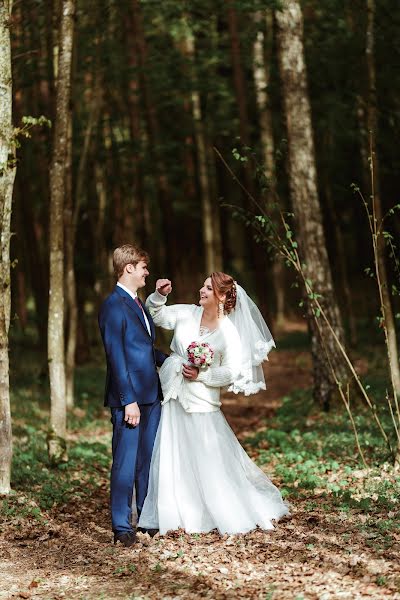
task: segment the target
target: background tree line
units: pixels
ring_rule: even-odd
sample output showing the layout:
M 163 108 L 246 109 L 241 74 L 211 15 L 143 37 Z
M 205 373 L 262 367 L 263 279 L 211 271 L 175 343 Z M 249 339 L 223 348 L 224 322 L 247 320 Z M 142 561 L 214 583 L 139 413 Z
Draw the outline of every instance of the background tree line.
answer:
M 400 10 L 395 0 L 345 2 L 232 0 L 152 1 L 30 0 L 15 3 L 5 28 L 11 34 L 14 126 L 25 116 L 46 116 L 53 125 L 32 127 L 29 138 L 19 137 L 11 228 L 12 336 L 30 334 L 44 360 L 49 359 L 55 430 L 63 437 L 66 397 L 72 405 L 74 362 L 89 360 L 91 346 L 97 343 L 96 310 L 113 285 L 111 254 L 115 245 L 132 240 L 150 251 L 152 279 L 159 275 L 169 276 L 175 283 L 174 301 L 193 301 L 199 284 L 209 271 L 224 268 L 248 288 L 273 326 L 298 311 L 299 292 L 291 287 L 295 277 L 256 240 L 253 229 L 234 217 L 234 211 L 252 210 L 251 202 L 220 159 L 219 152 L 247 190 L 264 207 L 278 197 L 282 207 L 295 213 L 295 227 L 302 253 L 343 342 L 355 346 L 362 322 L 373 328 L 371 318 L 378 313 L 378 300 L 364 271 L 374 258 L 363 205 L 350 187 L 355 181 L 368 199 L 370 192 L 370 130 L 372 134 L 380 215 L 397 201 L 399 180 L 400 74 L 396 67 L 400 58 Z M 332 379 L 323 363 L 319 339 L 311 324 L 317 398 L 324 403 L 332 388 Z M 393 218 L 386 226 L 396 239 L 399 235 L 400 223 Z M 396 284 L 391 269 L 387 269 L 387 292 Z M 386 300 L 397 315 L 398 299 L 390 294 Z M 59 372 L 51 373 L 57 364 L 66 369 L 66 384 Z

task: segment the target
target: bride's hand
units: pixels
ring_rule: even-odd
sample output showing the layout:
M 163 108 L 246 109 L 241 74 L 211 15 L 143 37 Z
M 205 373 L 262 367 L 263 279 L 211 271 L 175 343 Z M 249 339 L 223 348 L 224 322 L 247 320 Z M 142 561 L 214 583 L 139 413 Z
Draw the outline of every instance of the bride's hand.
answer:
M 172 284 L 170 280 L 168 279 L 158 279 L 156 282 L 156 290 L 161 294 L 165 296 L 167 296 L 172 290 Z
M 197 368 L 193 366 L 189 366 L 185 364 L 183 364 L 182 373 L 184 377 L 190 380 L 194 380 L 197 379 L 198 373 L 199 372 Z

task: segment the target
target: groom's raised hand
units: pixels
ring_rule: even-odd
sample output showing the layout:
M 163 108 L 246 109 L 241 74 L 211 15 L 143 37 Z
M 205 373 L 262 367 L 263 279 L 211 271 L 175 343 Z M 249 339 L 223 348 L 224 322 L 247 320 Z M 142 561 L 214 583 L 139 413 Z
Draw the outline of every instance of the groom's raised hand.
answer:
M 125 408 L 125 413 L 124 420 L 130 425 L 135 426 L 139 425 L 140 419 L 140 410 L 138 404 L 135 402 L 124 406 L 126 407 Z
M 168 279 L 158 279 L 156 282 L 156 290 L 161 294 L 165 296 L 167 296 L 172 290 L 172 284 L 170 280 Z

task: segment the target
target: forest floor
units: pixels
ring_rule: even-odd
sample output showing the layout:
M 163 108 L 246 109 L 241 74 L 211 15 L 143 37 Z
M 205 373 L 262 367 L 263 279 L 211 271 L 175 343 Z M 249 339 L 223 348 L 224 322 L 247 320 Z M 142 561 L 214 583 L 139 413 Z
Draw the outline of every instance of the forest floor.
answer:
M 106 412 L 99 408 L 99 365 L 81 377 L 80 405 L 72 411 L 69 424 L 70 462 L 55 469 L 46 463 L 45 440 L 48 406 L 33 402 L 41 387 L 29 386 L 29 375 L 19 381 L 19 392 L 14 398 L 15 463 L 13 480 L 14 494 L 0 500 L 0 599 L 21 598 L 62 599 L 213 599 L 314 600 L 400 599 L 400 531 L 398 523 L 400 479 L 387 463 L 365 468 L 358 463 L 351 432 L 344 417 L 321 415 L 312 405 L 309 389 L 311 360 L 308 351 L 300 348 L 274 351 L 266 368 L 268 391 L 249 398 L 227 395 L 224 400 L 224 411 L 229 422 L 248 452 L 268 473 L 290 501 L 292 516 L 278 523 L 273 532 L 257 530 L 245 535 L 221 536 L 217 534 L 189 535 L 179 531 L 163 537 L 138 534 L 138 541 L 130 550 L 113 545 L 108 510 L 110 446 L 110 426 Z M 359 420 L 363 440 L 367 448 L 376 446 L 369 427 Z M 377 464 L 372 449 L 371 464 Z

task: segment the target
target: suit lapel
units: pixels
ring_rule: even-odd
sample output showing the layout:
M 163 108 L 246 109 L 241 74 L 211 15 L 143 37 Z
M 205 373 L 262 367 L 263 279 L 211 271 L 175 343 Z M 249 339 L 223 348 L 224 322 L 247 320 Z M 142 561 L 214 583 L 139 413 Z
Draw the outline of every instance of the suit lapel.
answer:
M 139 319 L 147 334 L 149 333 L 144 319 L 143 312 L 139 306 L 127 292 L 118 286 L 116 285 L 115 290 L 121 297 L 126 305 L 132 310 L 133 310 L 136 315 Z M 149 320 L 150 324 L 151 322 L 150 318 Z M 146 314 L 148 317 L 147 311 Z M 151 337 L 153 338 L 153 334 Z M 152 326 L 151 329 L 152 331 Z

